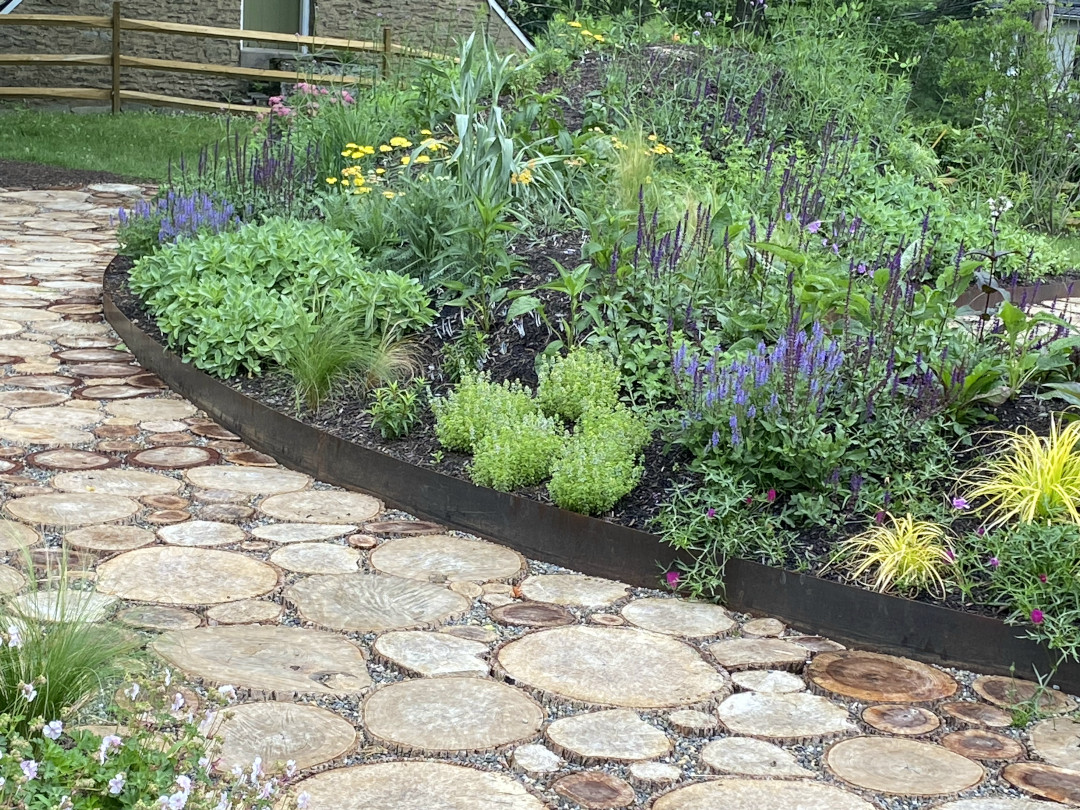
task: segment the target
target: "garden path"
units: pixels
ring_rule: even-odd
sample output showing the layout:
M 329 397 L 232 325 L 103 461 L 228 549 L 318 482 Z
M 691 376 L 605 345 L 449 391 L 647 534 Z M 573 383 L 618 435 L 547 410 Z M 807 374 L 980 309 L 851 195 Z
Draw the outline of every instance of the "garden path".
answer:
M 109 219 L 139 188 L 106 184 L 76 191 L 0 191 L 0 484 L 5 519 L 0 528 L 0 593 L 45 616 L 50 609 L 48 593 L 26 594 L 21 549 L 29 545 L 36 564 L 46 566 L 63 543 L 93 589 L 85 598 L 101 619 L 137 627 L 155 653 L 189 680 L 180 692 L 188 707 L 236 694 L 240 701 L 216 718 L 221 766 L 294 760 L 299 771 L 290 795 L 308 794 L 309 810 L 528 810 L 651 806 L 657 810 L 829 810 L 931 807 L 952 810 L 1038 810 L 1032 795 L 1080 802 L 1080 725 L 1059 716 L 1019 731 L 1000 707 L 1015 692 L 1008 682 L 845 649 L 827 639 L 796 634 L 774 619 L 757 619 L 525 560 L 516 552 L 384 510 L 376 498 L 328 487 L 255 452 L 140 368 L 101 316 L 101 276 L 116 247 Z M 1076 707 L 1070 698 L 1050 692 L 1046 710 L 1059 715 Z

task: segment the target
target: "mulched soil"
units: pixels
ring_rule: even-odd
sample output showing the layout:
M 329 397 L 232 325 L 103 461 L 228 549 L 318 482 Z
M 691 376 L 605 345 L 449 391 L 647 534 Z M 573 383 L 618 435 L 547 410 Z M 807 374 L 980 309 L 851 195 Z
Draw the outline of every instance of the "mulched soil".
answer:
M 107 172 L 67 168 L 10 160 L 0 159 L 0 187 L 12 190 L 35 189 L 43 190 L 52 189 L 79 189 L 93 184 L 108 183 L 123 183 L 140 182 L 129 177 Z

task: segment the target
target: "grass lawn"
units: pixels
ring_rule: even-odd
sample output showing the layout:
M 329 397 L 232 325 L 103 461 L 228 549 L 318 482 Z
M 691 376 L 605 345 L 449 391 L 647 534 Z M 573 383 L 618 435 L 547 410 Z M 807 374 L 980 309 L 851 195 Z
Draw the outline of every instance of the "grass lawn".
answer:
M 176 160 L 182 154 L 195 159 L 203 145 L 225 138 L 230 122 L 225 116 L 155 112 L 129 112 L 116 115 L 104 114 L 78 115 L 63 111 L 40 111 L 13 105 L 0 105 L 0 158 L 72 168 L 105 171 L 147 181 L 165 181 L 170 160 Z M 249 122 L 233 120 L 230 125 L 250 126 Z

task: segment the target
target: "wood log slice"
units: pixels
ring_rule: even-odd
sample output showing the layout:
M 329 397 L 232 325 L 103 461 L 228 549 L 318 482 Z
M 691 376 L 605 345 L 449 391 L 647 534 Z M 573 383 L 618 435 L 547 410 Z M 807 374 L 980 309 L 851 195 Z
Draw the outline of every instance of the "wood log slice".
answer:
M 897 704 L 880 704 L 865 708 L 861 716 L 863 721 L 875 729 L 890 734 L 908 736 L 919 736 L 931 733 L 940 727 L 941 721 L 939 717 L 927 709 L 917 706 Z
M 983 729 L 968 729 L 947 734 L 940 741 L 949 750 L 973 760 L 988 761 L 1015 760 L 1024 756 L 1026 750 L 1019 742 L 1002 734 Z
M 103 469 L 60 473 L 53 478 L 52 486 L 60 491 L 75 493 L 96 493 L 129 497 L 137 497 L 153 495 L 175 494 L 182 486 L 182 482 L 174 478 L 159 474 L 135 470 L 113 469 Z
M 97 443 L 96 448 L 98 451 L 120 455 L 128 454 L 139 451 L 142 447 L 138 443 L 127 440 L 102 440 Z
M 48 307 L 49 312 L 50 311 L 68 315 L 100 315 L 103 311 L 103 307 L 98 304 L 68 303 L 70 304 L 55 304 Z M 90 358 L 71 358 L 74 359 L 102 359 L 98 357 L 92 357 Z
M 730 671 L 749 669 L 801 670 L 810 654 L 806 649 L 779 639 L 740 639 L 721 640 L 706 648 L 719 664 Z
M 108 494 L 88 493 L 60 493 L 9 500 L 4 508 L 15 518 L 34 525 L 61 527 L 109 523 L 126 520 L 136 515 L 139 510 L 139 503 L 126 497 Z
M 710 742 L 701 750 L 702 763 L 715 772 L 772 779 L 813 778 L 815 773 L 799 765 L 792 754 L 774 744 L 753 738 L 739 737 L 728 737 Z
M 718 729 L 719 722 L 715 715 L 692 709 L 685 709 L 673 712 L 667 715 L 667 719 L 672 728 L 681 735 L 689 737 L 710 736 Z
M 21 552 L 41 542 L 41 535 L 31 527 L 14 521 L 0 519 L 0 552 Z
M 824 691 L 867 701 L 887 703 L 910 703 L 938 701 L 952 696 L 959 689 L 956 681 L 943 671 L 909 659 L 867 652 L 847 650 L 820 654 L 812 660 L 807 670 L 807 675 L 811 682 Z
M 874 806 L 865 800 L 831 785 L 800 781 L 771 781 L 740 779 L 723 779 L 694 784 L 674 790 L 659 798 L 654 804 L 652 810 L 874 810 Z
M 731 677 L 734 685 L 740 690 L 776 694 L 785 694 L 805 691 L 806 685 L 802 678 L 790 672 L 779 670 L 745 670 L 732 673 Z
M 383 520 L 366 523 L 363 531 L 373 534 L 385 536 L 408 536 L 445 534 L 445 529 L 438 524 L 423 520 Z
M 140 434 L 140 430 L 136 427 L 132 425 L 105 424 L 94 428 L 92 432 L 96 436 L 101 439 L 123 439 L 136 437 Z
M 1069 718 L 1055 717 L 1037 722 L 1029 731 L 1032 752 L 1053 766 L 1080 771 L 1080 723 Z
M 221 489 L 247 493 L 253 495 L 272 495 L 278 493 L 293 493 L 306 487 L 313 481 L 308 475 L 283 469 L 266 469 L 246 467 L 222 466 L 196 468 L 188 471 L 185 476 L 192 485 L 208 490 Z M 303 492 L 303 495 L 315 495 L 332 498 L 340 495 L 346 502 L 353 493 L 331 491 Z
M 124 379 L 145 370 L 136 364 L 120 363 L 107 363 L 82 363 L 68 366 L 68 373 L 72 376 L 79 378 L 113 378 Z
M 157 531 L 158 538 L 167 545 L 186 547 L 212 547 L 237 544 L 246 539 L 246 533 L 239 527 L 232 524 L 198 520 L 188 520 L 179 524 L 166 526 Z
M 525 599 L 567 606 L 592 607 L 603 607 L 625 598 L 629 593 L 629 586 L 622 583 L 596 577 L 574 574 L 547 574 L 527 577 L 521 584 L 521 592 Z
M 35 389 L 21 390 L 0 392 L 0 406 L 10 408 L 33 408 L 58 405 L 71 399 L 69 394 L 55 391 Z
M 100 469 L 116 466 L 119 462 L 115 458 L 99 453 L 84 450 L 66 449 L 55 449 L 40 451 L 26 456 L 26 462 L 34 466 L 45 469 L 64 471 L 80 471 Z
M 490 613 L 492 619 L 502 624 L 513 626 L 537 627 L 541 628 L 563 626 L 577 623 L 576 617 L 566 608 L 558 605 L 535 602 L 520 602 L 493 609 Z
M 60 375 L 20 375 L 7 377 L 8 384 L 23 388 L 42 389 L 72 387 L 78 384 L 78 380 L 72 377 Z
M 154 447 L 177 446 L 182 446 L 191 445 L 195 439 L 190 433 L 184 432 L 169 432 L 165 433 L 155 433 L 149 434 L 146 438 L 146 443 Z
M 100 384 L 102 385 L 85 386 L 75 391 L 74 396 L 81 399 L 88 400 L 114 401 L 148 396 L 153 391 L 125 384 Z
M 336 490 L 308 490 L 274 495 L 263 500 L 257 507 L 268 517 L 283 521 L 298 522 L 350 524 L 365 522 L 383 510 L 382 503 L 375 498 L 359 493 Z M 268 470 L 248 469 L 252 473 L 268 473 Z
M 748 620 L 741 628 L 742 634 L 747 637 L 779 637 L 785 631 L 786 627 L 783 623 L 774 618 L 767 617 Z
M 117 615 L 117 619 L 123 624 L 140 629 L 162 631 L 192 629 L 201 625 L 201 618 L 195 613 L 184 609 L 158 605 L 136 605 L 123 610 Z
M 166 389 L 168 386 L 158 377 L 151 373 L 147 372 L 134 375 L 127 380 L 128 384 L 137 387 L 155 390 Z
M 1024 762 L 1007 765 L 1002 772 L 1002 777 L 1010 784 L 1022 791 L 1042 798 L 1072 806 L 1080 806 L 1080 771 L 1035 762 Z
M 766 694 L 754 692 L 741 692 L 731 696 L 722 702 L 717 710 L 718 718 L 732 734 L 785 743 L 812 742 L 854 733 L 856 729 L 845 708 L 819 696 L 806 693 L 778 694 Z
M 236 504 L 207 504 L 199 507 L 196 514 L 200 519 L 219 522 L 230 522 L 237 523 L 251 519 L 256 512 L 253 508 Z
M 600 771 L 586 771 L 565 776 L 554 783 L 553 788 L 559 795 L 587 810 L 611 810 L 630 806 L 635 802 L 636 796 L 632 787 L 624 781 L 610 774 Z
M 165 494 L 167 495 L 152 495 L 141 497 L 140 501 L 147 506 L 154 509 L 185 509 L 190 506 L 190 501 L 183 496 Z
M 84 348 L 82 349 L 68 349 L 55 353 L 56 358 L 69 363 L 94 363 L 103 362 L 130 365 L 135 359 L 131 353 L 109 348 Z
M 359 563 L 362 556 L 361 552 L 348 546 L 329 543 L 300 543 L 286 545 L 274 551 L 269 558 L 272 563 L 288 571 L 307 574 L 330 574 L 351 573 L 359 570 Z
M 942 704 L 939 708 L 954 719 L 966 724 L 1002 728 L 1012 726 L 1012 716 L 998 707 L 970 701 L 955 701 Z
M 374 652 L 382 659 L 408 672 L 424 677 L 447 676 L 486 676 L 491 668 L 482 658 L 488 651 L 487 644 L 458 637 L 443 632 L 411 631 L 392 631 L 380 635 L 373 647 Z
M 249 769 L 257 756 L 268 773 L 282 773 L 288 761 L 293 761 L 296 768 L 302 770 L 325 764 L 350 752 L 356 745 L 356 731 L 350 723 L 332 711 L 312 705 L 273 701 L 238 705 L 220 713 L 208 736 L 221 738 L 220 747 L 214 750 L 214 771 L 226 773 L 237 767 Z
M 9 596 L 16 593 L 26 586 L 27 581 L 24 575 L 18 570 L 12 567 L 5 565 L 0 565 L 0 596 Z
M 135 601 L 182 606 L 208 605 L 262 596 L 278 585 L 278 573 L 272 566 L 240 554 L 208 549 L 171 546 L 136 549 L 113 558 L 99 565 L 97 587 L 100 592 Z
M 1076 706 L 1075 702 L 1067 696 L 1050 688 L 1040 689 L 1038 684 L 1005 676 L 981 676 L 974 681 L 973 688 L 976 693 L 994 705 L 1010 708 L 1035 700 L 1038 694 L 1037 704 L 1040 711 L 1057 714 L 1073 710 Z
M 421 535 L 390 540 L 381 544 L 369 557 L 370 565 L 378 571 L 405 578 L 436 582 L 474 581 L 482 582 L 515 578 L 525 566 L 525 560 L 518 552 L 500 545 L 448 535 Z
M 570 761 L 584 764 L 612 761 L 626 762 L 660 758 L 672 750 L 672 742 L 664 732 L 641 719 L 636 712 L 624 708 L 587 713 L 561 718 L 550 724 L 545 731 L 549 743 L 554 750 Z
M 56 339 L 56 343 L 60 346 L 67 348 L 109 348 L 117 345 L 117 338 L 109 336 L 61 336 Z
M 224 441 L 239 441 L 241 437 L 216 424 L 201 424 L 192 426 L 191 431 L 196 435 L 210 439 Z
M 356 529 L 356 525 L 348 524 L 291 523 L 278 523 L 254 528 L 251 533 L 257 538 L 280 544 L 312 542 L 337 538 L 348 534 Z M 197 492 L 196 499 L 202 499 Z M 245 494 L 244 501 L 248 500 Z
M 700 638 L 725 634 L 734 627 L 735 623 L 725 609 L 716 604 L 669 598 L 645 598 L 632 601 L 621 610 L 622 616 L 634 625 L 650 631 L 690 638 Z
M 228 463 L 244 466 L 261 467 L 278 467 L 278 462 L 272 456 L 252 450 L 233 453 L 227 456 Z
M 955 794 L 978 785 L 986 775 L 983 768 L 971 760 L 931 743 L 892 737 L 858 737 L 837 743 L 826 752 L 825 762 L 831 772 L 844 782 L 868 791 L 911 797 L 929 797 Z
M 183 522 L 191 519 L 190 513 L 184 510 L 157 510 L 146 515 L 144 519 L 149 524 L 161 526 L 167 526 Z
M 629 766 L 629 781 L 634 785 L 651 791 L 660 787 L 668 787 L 679 781 L 683 774 L 680 768 L 670 764 L 657 762 L 635 762 Z
M 206 612 L 206 618 L 213 623 L 230 625 L 237 624 L 256 624 L 278 622 L 283 612 L 283 607 L 277 603 L 260 599 L 251 599 L 220 604 L 208 608 Z
M 137 421 L 146 421 L 170 419 L 182 419 L 192 416 L 196 413 L 196 408 L 184 400 L 163 397 L 159 398 L 146 398 L 127 401 L 120 401 L 111 403 L 105 408 L 114 416 L 133 419 Z
M 50 406 L 19 410 L 14 411 L 10 417 L 10 421 L 15 424 L 43 430 L 65 428 L 84 428 L 101 421 L 101 414 L 95 410 L 65 405 L 56 407 Z
M 116 552 L 130 551 L 154 543 L 155 535 L 147 530 L 131 526 L 101 525 L 92 525 L 67 532 L 64 538 L 65 544 L 77 549 L 84 549 L 89 551 Z

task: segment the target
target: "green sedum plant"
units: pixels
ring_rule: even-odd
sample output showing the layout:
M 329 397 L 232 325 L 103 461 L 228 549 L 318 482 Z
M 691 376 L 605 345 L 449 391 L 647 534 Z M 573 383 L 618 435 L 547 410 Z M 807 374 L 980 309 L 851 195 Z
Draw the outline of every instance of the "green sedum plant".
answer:
M 477 372 L 463 376 L 458 387 L 444 397 L 433 398 L 431 405 L 435 418 L 435 434 L 445 449 L 470 453 L 498 424 L 519 422 L 536 412 L 536 405 L 530 394 L 517 382 L 492 383 L 488 375 Z
M 618 369 L 608 356 L 597 350 L 577 347 L 564 357 L 558 356 L 543 359 L 538 369 L 537 402 L 546 415 L 559 417 L 568 422 L 576 422 L 589 406 L 598 409 L 611 409 L 618 403 L 620 378 Z
M 550 474 L 553 462 L 566 440 L 565 432 L 557 420 L 533 412 L 520 418 L 500 421 L 476 444 L 474 458 L 470 470 L 471 477 L 478 484 L 502 491 L 508 491 L 541 483 Z

